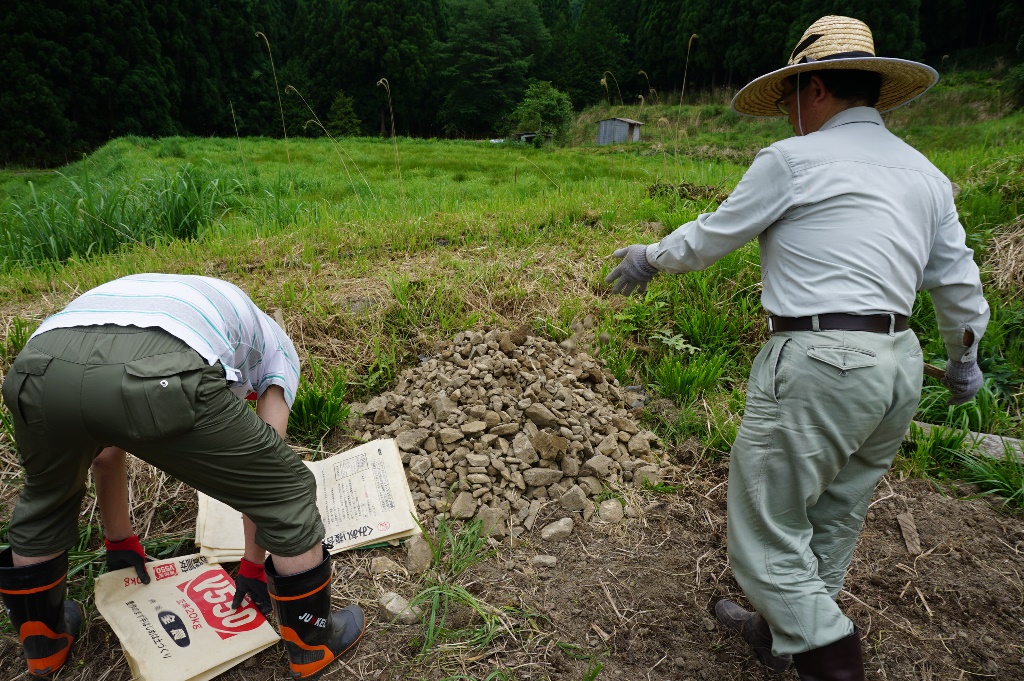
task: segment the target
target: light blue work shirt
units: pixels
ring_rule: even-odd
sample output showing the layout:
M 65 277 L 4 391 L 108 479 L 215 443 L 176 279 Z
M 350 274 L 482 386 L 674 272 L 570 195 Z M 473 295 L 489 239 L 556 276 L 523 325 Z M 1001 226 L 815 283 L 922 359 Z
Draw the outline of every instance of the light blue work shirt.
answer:
M 646 249 L 647 261 L 660 271 L 680 273 L 703 269 L 756 236 L 759 244 L 763 287 L 761 304 L 768 313 L 790 318 L 829 313 L 871 314 L 884 313 L 911 314 L 917 290 L 929 290 L 950 360 L 968 361 L 976 358 L 978 343 L 989 321 L 989 307 L 983 296 L 979 272 L 954 203 L 950 181 L 919 152 L 885 129 L 877 109 L 857 106 L 838 113 L 814 133 L 782 140 L 760 151 L 732 194 L 714 213 L 703 214 Z M 967 348 L 962 341 L 967 328 L 974 332 L 975 342 Z

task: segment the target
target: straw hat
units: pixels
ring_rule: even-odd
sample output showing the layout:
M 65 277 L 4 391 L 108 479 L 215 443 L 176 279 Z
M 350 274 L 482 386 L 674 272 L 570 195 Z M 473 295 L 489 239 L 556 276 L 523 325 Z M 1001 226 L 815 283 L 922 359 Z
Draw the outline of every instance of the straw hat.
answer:
M 865 23 L 853 18 L 838 16 L 825 16 L 813 23 L 805 32 L 792 53 L 787 66 L 755 79 L 739 91 L 732 100 L 732 108 L 738 113 L 755 116 L 770 117 L 783 116 L 775 103 L 783 93 L 783 80 L 797 73 L 827 69 L 878 71 L 882 77 L 880 97 L 875 107 L 882 114 L 903 105 L 920 96 L 938 81 L 938 73 L 931 67 L 914 61 L 875 56 L 872 33 Z

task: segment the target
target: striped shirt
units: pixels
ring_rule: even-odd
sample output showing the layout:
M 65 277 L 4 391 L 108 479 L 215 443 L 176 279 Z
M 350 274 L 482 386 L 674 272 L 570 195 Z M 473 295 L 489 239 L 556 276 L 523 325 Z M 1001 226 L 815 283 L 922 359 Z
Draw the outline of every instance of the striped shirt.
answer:
M 299 361 L 293 343 L 275 321 L 259 309 L 243 291 L 229 282 L 203 276 L 156 274 L 137 274 L 117 279 L 90 290 L 71 302 L 66 308 L 43 321 L 33 336 L 53 329 L 108 324 L 146 328 L 157 327 L 176 337 L 198 352 L 211 365 L 222 363 L 229 389 L 241 398 L 254 391 L 260 397 L 270 385 L 282 386 L 289 409 L 293 403 L 299 380 Z

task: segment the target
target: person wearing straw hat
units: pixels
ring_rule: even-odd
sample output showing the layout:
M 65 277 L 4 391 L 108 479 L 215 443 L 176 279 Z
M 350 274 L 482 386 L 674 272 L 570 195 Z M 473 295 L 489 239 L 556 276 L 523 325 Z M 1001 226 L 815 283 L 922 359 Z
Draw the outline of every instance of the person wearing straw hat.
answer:
M 937 72 L 922 63 L 875 56 L 871 31 L 861 20 L 828 15 L 811 24 L 793 50 L 787 66 L 752 81 L 735 95 L 731 105 L 739 114 L 787 117 L 796 135 L 761 150 L 729 198 L 716 211 L 684 224 L 658 243 L 630 245 L 613 253 L 622 260 L 607 277 L 614 293 L 642 292 L 658 272 L 682 273 L 703 269 L 756 236 L 759 245 L 763 283 L 762 300 L 771 336 L 754 361 L 749 377 L 744 417 L 731 451 L 728 496 L 728 552 L 734 575 L 756 613 L 725 599 L 714 605 L 718 622 L 742 635 L 760 661 L 777 672 L 794 665 L 804 681 L 864 679 L 862 647 L 854 624 L 836 605 L 874 487 L 891 464 L 919 403 L 923 370 L 921 347 L 907 324 L 918 290 L 929 290 L 948 356 L 944 380 L 954 405 L 972 399 L 984 380 L 977 364 L 978 344 L 990 319 L 977 268 L 958 217 L 949 180 L 921 154 L 886 130 L 880 114 L 913 101 L 938 81 Z

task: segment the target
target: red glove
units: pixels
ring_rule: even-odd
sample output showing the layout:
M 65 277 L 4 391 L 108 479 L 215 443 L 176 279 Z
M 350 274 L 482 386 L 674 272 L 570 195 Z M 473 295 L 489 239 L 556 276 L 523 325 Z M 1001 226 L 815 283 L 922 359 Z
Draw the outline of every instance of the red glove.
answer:
M 144 585 L 150 583 L 150 577 L 145 569 L 146 555 L 137 535 L 132 535 L 122 540 L 116 541 L 104 540 L 106 549 L 106 559 L 108 571 L 112 571 L 130 567 L 135 569 L 137 575 Z
M 243 558 L 240 563 L 239 569 L 235 578 L 236 590 L 231 608 L 236 610 L 240 607 L 245 596 L 249 595 L 253 602 L 265 616 L 270 615 L 272 608 L 269 594 L 264 566 L 260 563 L 255 563 Z

